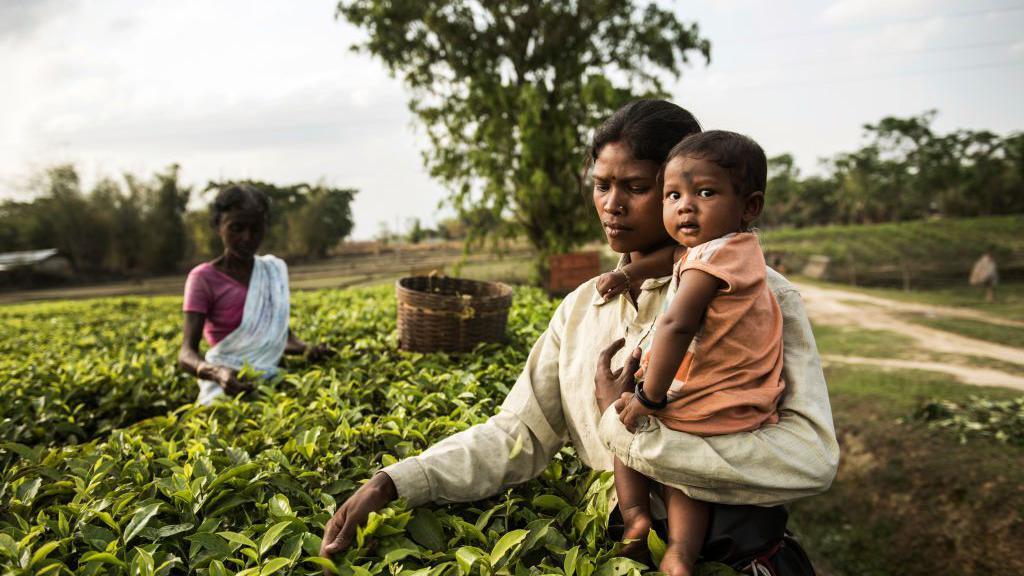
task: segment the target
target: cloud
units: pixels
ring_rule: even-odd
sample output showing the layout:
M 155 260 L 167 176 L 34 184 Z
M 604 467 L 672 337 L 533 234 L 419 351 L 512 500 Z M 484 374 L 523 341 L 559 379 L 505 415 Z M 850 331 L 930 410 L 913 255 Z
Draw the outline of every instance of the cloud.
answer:
M 0 4 L 0 42 L 16 40 L 30 35 L 50 17 L 63 11 L 75 4 L 75 0 L 3 0 Z
M 885 19 L 899 16 L 918 15 L 926 12 L 921 8 L 927 8 L 929 3 L 924 0 L 839 0 L 829 5 L 822 14 L 822 19 L 831 24 L 852 24 Z

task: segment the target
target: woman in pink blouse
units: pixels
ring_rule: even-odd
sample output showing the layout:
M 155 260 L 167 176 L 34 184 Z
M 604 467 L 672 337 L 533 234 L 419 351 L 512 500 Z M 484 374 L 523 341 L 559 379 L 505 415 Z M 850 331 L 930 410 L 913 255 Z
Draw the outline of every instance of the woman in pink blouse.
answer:
M 183 340 L 178 359 L 181 368 L 198 377 L 200 388 L 198 403 L 207 404 L 224 395 L 235 395 L 248 389 L 250 385 L 238 379 L 237 374 L 242 365 L 249 364 L 269 376 L 275 373 L 282 354 L 301 354 L 313 361 L 332 353 L 325 345 L 310 346 L 296 337 L 288 326 L 289 304 L 286 264 L 272 255 L 256 256 L 266 232 L 269 213 L 269 199 L 257 188 L 247 185 L 235 185 L 221 190 L 211 207 L 212 225 L 218 232 L 224 247 L 223 255 L 190 270 L 185 288 Z M 204 358 L 199 351 L 199 341 L 204 336 L 210 347 Z

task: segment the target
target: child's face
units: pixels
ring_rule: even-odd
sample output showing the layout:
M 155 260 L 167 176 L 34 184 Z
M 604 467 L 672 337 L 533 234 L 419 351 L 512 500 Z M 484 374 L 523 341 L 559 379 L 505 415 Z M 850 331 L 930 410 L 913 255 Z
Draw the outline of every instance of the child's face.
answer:
M 677 242 L 691 248 L 703 243 L 743 229 L 744 223 L 752 221 L 760 212 L 763 202 L 763 192 L 754 192 L 744 199 L 737 194 L 726 170 L 714 163 L 701 158 L 675 157 L 667 164 L 664 171 L 663 204 L 663 219 L 666 230 Z

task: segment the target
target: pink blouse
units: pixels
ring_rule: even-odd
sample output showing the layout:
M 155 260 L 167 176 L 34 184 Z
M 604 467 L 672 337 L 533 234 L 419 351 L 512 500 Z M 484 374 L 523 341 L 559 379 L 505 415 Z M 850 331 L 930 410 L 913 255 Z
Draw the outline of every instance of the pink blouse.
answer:
M 240 325 L 242 319 L 248 288 L 237 280 L 218 270 L 210 263 L 202 263 L 191 270 L 185 284 L 183 311 L 205 314 L 204 335 L 210 346 L 215 346 Z

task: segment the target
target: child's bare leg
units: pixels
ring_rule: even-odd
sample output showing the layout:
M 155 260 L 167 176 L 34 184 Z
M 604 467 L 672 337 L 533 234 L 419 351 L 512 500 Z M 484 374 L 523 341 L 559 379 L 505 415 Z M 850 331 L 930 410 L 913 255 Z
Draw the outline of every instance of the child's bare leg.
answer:
M 663 492 L 668 515 L 669 533 L 666 551 L 659 569 L 669 576 L 691 576 L 706 535 L 709 521 L 709 507 L 707 503 L 691 499 L 678 489 L 665 486 Z
M 646 557 L 647 545 L 647 536 L 652 524 L 648 479 L 637 471 L 630 469 L 616 457 L 614 471 L 615 486 L 618 498 L 618 505 L 624 521 L 624 539 L 638 541 L 626 546 L 622 554 L 631 557 Z

